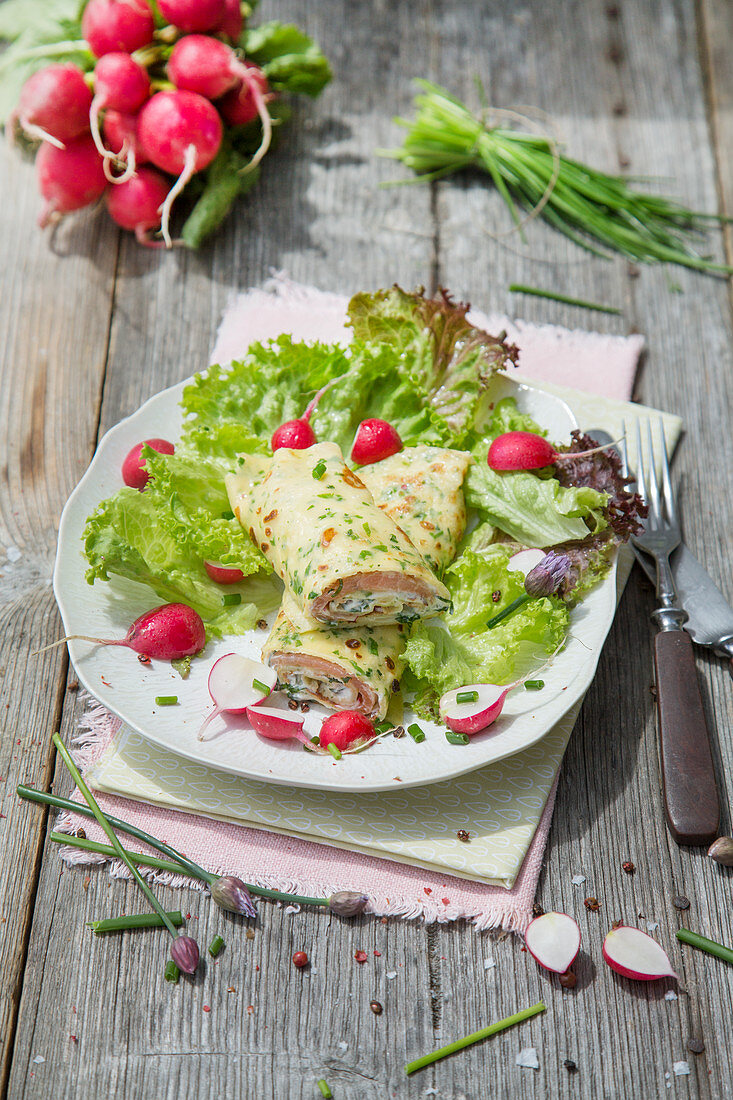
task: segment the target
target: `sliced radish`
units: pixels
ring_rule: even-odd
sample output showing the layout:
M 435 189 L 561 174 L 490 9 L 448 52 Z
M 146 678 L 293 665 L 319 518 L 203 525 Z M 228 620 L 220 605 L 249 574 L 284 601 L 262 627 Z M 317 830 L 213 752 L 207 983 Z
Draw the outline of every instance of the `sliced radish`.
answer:
M 264 700 L 276 684 L 277 676 L 273 669 L 261 663 L 235 653 L 229 653 L 216 660 L 210 671 L 208 681 L 208 689 L 215 706 L 200 728 L 198 736 L 199 740 L 204 740 L 204 731 L 211 721 L 222 712 L 237 714 L 245 713 L 247 709 Z
M 532 920 L 525 933 L 525 942 L 528 949 L 537 962 L 546 969 L 563 975 L 572 964 L 578 953 L 581 937 L 580 929 L 575 920 L 563 913 L 555 912 L 548 912 Z
M 257 733 L 266 738 L 278 741 L 296 739 L 310 745 L 310 740 L 303 730 L 304 719 L 292 713 L 278 709 L 262 707 L 258 705 L 246 708 L 247 718 Z
M 520 571 L 525 577 L 546 557 L 546 551 L 533 548 L 520 551 L 512 556 L 507 563 L 507 569 L 510 571 Z
M 225 585 L 238 583 L 244 580 L 244 573 L 236 567 L 226 566 L 220 563 L 204 560 L 204 567 L 208 575 L 214 582 Z
M 665 977 L 678 977 L 672 968 L 669 958 L 661 946 L 648 935 L 639 929 L 627 926 L 621 926 L 608 932 L 605 938 L 602 951 L 604 959 L 613 970 L 625 977 L 637 980 L 650 981 Z
M 471 684 L 445 693 L 440 699 L 439 708 L 441 719 L 452 731 L 470 735 L 481 731 L 493 723 L 502 711 L 506 697 L 511 686 L 500 686 L 489 684 Z M 459 703 L 457 696 L 467 694 L 475 693 L 475 700 Z

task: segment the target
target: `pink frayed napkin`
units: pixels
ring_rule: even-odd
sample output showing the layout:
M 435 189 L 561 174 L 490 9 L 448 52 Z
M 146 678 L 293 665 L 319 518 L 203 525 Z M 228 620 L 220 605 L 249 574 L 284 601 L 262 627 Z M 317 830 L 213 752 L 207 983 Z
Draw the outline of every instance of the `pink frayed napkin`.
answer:
M 166 805 L 154 805 L 112 795 L 109 782 L 98 798 L 104 810 L 132 823 L 185 852 L 191 858 L 215 873 L 235 873 L 247 881 L 289 892 L 322 896 L 343 888 L 363 891 L 370 897 L 369 912 L 442 921 L 469 918 L 478 929 L 495 928 L 523 930 L 529 919 L 551 819 L 557 783 L 557 769 L 566 737 L 542 789 L 545 803 L 537 808 L 535 835 L 525 837 L 523 862 L 509 889 L 470 880 L 470 861 L 460 877 L 432 867 L 411 866 L 405 854 L 386 858 L 288 834 L 288 830 L 272 831 L 265 816 L 247 818 L 265 827 L 256 828 L 188 812 L 184 801 L 171 799 Z M 611 336 L 528 324 L 472 311 L 468 316 L 476 324 L 494 332 L 504 328 L 521 351 L 521 374 L 533 379 L 621 401 L 629 400 L 643 340 L 640 336 Z M 345 321 L 346 297 L 326 293 L 277 277 L 264 287 L 241 294 L 227 312 L 220 327 L 211 362 L 226 362 L 239 357 L 251 341 L 271 339 L 286 331 L 298 339 L 349 342 Z M 121 724 L 97 703 L 85 715 L 79 762 L 94 775 L 97 763 L 114 752 Z M 75 815 L 64 815 L 59 827 L 71 834 L 82 822 L 88 837 L 104 839 L 96 825 Z M 69 847 L 62 850 L 63 858 L 73 863 L 100 861 L 100 857 Z M 568 733 L 580 704 L 569 715 Z M 122 865 L 114 864 L 113 874 L 125 873 Z M 74 800 L 84 801 L 76 790 Z

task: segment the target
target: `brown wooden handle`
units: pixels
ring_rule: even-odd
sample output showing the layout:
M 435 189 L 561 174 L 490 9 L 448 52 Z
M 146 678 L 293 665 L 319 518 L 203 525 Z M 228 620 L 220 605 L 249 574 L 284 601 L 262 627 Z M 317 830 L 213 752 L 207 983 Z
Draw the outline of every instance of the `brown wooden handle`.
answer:
M 674 838 L 679 845 L 707 845 L 718 836 L 720 808 L 707 727 L 689 634 L 682 630 L 662 631 L 655 638 L 655 659 L 662 781 L 668 824 Z

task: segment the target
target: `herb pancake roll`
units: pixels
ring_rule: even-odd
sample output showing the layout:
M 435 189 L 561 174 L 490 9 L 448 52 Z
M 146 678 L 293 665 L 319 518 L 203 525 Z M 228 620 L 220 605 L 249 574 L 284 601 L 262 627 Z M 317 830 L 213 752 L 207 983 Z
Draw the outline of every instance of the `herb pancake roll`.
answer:
M 450 606 L 450 596 L 446 587 L 435 577 L 411 541 L 387 514 L 378 508 L 362 480 L 345 464 L 337 444 L 320 443 L 304 450 L 278 449 L 269 461 L 259 456 L 242 456 L 239 470 L 225 478 L 228 494 L 235 515 L 282 579 L 298 611 L 320 623 L 335 626 L 405 623 L 439 614 Z

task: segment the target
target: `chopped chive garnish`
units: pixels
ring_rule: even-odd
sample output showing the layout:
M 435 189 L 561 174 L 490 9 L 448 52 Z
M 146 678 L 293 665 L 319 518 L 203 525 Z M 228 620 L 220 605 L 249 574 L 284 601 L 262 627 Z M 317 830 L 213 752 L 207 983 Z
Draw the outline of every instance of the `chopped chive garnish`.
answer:
M 393 727 L 393 723 L 392 723 L 385 720 L 375 723 L 375 730 L 379 733 L 386 733 L 390 731 Z
M 733 949 L 718 943 L 708 938 L 687 929 L 681 928 L 676 934 L 678 940 L 715 956 L 729 963 L 733 963 Z
M 139 914 L 95 920 L 86 922 L 87 926 L 92 928 L 95 934 L 101 934 L 138 928 L 163 927 L 165 922 L 156 912 Z M 166 914 L 173 926 L 180 927 L 184 922 L 181 911 L 170 911 Z
M 408 1075 L 431 1064 L 510 1027 L 532 1017 L 545 1010 L 544 1002 L 538 1002 L 537 1004 L 496 1022 L 491 1025 L 419 1058 L 405 1066 L 405 1071 Z
M 320 740 L 318 736 L 314 736 L 310 738 L 311 742 L 312 743 L 316 745 L 320 745 Z
M 178 704 L 178 696 L 174 695 L 172 696 L 156 696 L 155 701 L 156 705 L 161 706 L 170 706 Z
M 470 703 L 478 701 L 478 691 L 476 690 L 459 691 L 456 696 L 456 703 Z
M 312 470 L 312 475 L 315 480 L 320 480 L 323 476 L 326 470 L 326 464 L 324 460 L 320 460 Z
M 333 756 L 335 760 L 342 760 L 342 755 L 341 750 L 333 743 L 329 743 L 327 747 L 328 752 Z
M 208 952 L 212 957 L 216 958 L 225 945 L 225 942 L 220 935 L 215 935 L 208 948 Z
M 332 1100 L 333 1095 L 325 1079 L 319 1079 L 317 1084 L 324 1100 Z
M 221 518 L 228 520 L 234 519 L 234 512 L 230 510 L 226 510 L 221 513 Z
M 457 745 L 467 745 L 469 742 L 469 738 L 466 734 L 449 730 L 446 730 L 445 736 L 449 743 Z
M 235 606 L 241 604 L 242 597 L 240 593 L 228 593 L 223 596 L 222 600 L 223 606 Z
M 168 960 L 165 967 L 164 974 L 165 980 L 172 983 L 177 984 L 180 977 L 180 973 L 179 969 L 173 960 Z
M 421 727 L 417 723 L 412 723 L 407 727 L 407 731 L 416 743 L 422 743 L 425 739 L 425 734 Z
M 261 681 L 255 678 L 252 682 L 254 688 L 262 692 L 266 696 L 271 693 L 271 688 L 269 687 Z
M 527 286 L 522 284 L 510 284 L 509 289 L 511 293 L 519 293 L 544 298 L 566 304 L 596 311 L 619 315 L 623 311 L 616 307 L 608 306 L 569 296 L 549 290 Z
M 535 680 L 527 680 L 524 684 L 525 690 L 540 690 L 544 688 L 545 684 L 544 680 L 539 679 Z
M 509 604 L 509 605 L 496 615 L 486 622 L 486 629 L 492 629 L 507 617 L 527 602 L 532 598 L 529 594 L 523 593 Z

